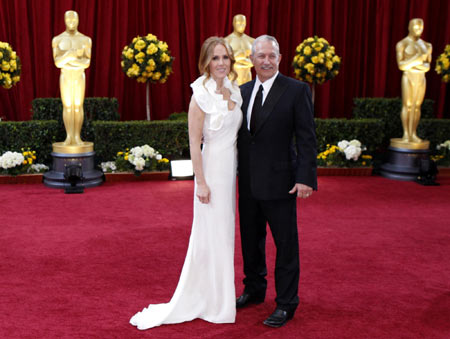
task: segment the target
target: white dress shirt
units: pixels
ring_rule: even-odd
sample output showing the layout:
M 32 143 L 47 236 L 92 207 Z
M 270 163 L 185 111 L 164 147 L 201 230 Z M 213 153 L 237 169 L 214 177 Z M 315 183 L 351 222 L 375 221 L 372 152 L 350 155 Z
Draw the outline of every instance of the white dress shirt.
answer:
M 277 71 L 275 75 L 263 83 L 259 80 L 258 75 L 256 78 L 254 87 L 252 92 L 247 110 L 247 126 L 250 131 L 250 123 L 252 110 L 256 95 L 261 84 L 263 86 L 262 99 L 262 105 L 264 105 L 265 100 L 279 72 Z

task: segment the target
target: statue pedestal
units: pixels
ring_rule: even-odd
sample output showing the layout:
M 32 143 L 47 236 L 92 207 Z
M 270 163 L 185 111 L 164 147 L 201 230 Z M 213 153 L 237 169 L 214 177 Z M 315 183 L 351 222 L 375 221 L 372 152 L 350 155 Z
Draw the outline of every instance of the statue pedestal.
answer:
M 391 179 L 407 181 L 415 181 L 420 173 L 420 160 L 429 160 L 430 153 L 429 149 L 413 149 L 393 147 L 392 145 L 388 148 L 389 152 L 389 161 L 381 166 L 381 175 L 387 178 Z
M 66 166 L 73 165 L 81 165 L 83 179 L 76 183 L 76 186 L 85 188 L 89 187 L 93 187 L 103 184 L 103 172 L 94 169 L 94 159 L 95 151 L 91 152 L 81 153 L 64 153 L 52 152 L 51 154 L 53 158 L 53 163 L 51 171 L 45 173 L 43 181 L 46 186 L 54 188 L 66 188 L 70 186 L 70 184 L 65 178 L 64 173 L 65 175 Z

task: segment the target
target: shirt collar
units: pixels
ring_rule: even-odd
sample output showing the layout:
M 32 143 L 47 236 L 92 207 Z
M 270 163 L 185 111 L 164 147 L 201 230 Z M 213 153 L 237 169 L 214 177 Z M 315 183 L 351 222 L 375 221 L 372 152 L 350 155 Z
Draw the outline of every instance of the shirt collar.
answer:
M 269 92 L 275 80 L 279 73 L 279 71 L 277 71 L 274 75 L 263 83 L 260 80 L 258 76 L 256 76 L 256 78 L 255 87 L 258 88 L 262 83 L 265 94 Z

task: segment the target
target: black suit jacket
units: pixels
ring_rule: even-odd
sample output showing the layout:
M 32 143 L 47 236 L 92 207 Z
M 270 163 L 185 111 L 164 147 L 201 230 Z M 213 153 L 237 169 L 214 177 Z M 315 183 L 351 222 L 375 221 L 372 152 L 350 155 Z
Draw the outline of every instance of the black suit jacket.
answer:
M 242 109 L 243 115 L 243 122 L 238 134 L 238 158 L 239 192 L 241 196 L 251 196 L 257 199 L 264 200 L 283 199 L 296 196 L 288 193 L 295 183 L 302 183 L 317 190 L 316 152 L 316 144 L 315 127 L 310 89 L 307 84 L 279 74 L 275 80 L 269 93 L 265 100 L 255 133 L 251 135 L 247 127 L 247 110 L 255 80 L 241 86 L 241 92 L 243 99 Z

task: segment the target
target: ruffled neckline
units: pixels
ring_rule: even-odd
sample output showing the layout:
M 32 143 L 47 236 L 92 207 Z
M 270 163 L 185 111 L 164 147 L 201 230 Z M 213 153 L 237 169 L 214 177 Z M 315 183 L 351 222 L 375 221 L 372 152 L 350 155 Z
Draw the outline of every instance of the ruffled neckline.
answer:
M 209 123 L 207 123 L 207 127 L 211 130 L 219 130 L 223 126 L 224 118 L 231 112 L 228 108 L 228 101 L 224 99 L 222 94 L 216 93 L 217 84 L 214 79 L 210 78 L 207 79 L 205 75 L 203 75 L 191 84 L 193 91 L 193 95 L 198 105 L 203 112 L 209 116 Z M 230 100 L 234 101 L 236 105 L 241 106 L 242 102 L 242 96 L 241 98 L 239 87 L 235 85 L 226 77 L 224 80 L 224 86 L 231 91 Z
M 223 99 L 223 95 L 216 92 L 217 84 L 215 80 L 210 76 L 205 82 L 206 75 L 202 75 L 192 84 L 192 88 L 197 87 L 204 87 L 208 93 L 212 96 L 213 99 L 220 101 L 226 102 L 228 107 L 227 101 Z M 224 87 L 230 90 L 231 96 L 230 94 L 230 99 L 238 105 L 241 106 L 242 104 L 242 96 L 241 98 L 239 87 L 231 82 L 228 77 L 224 77 Z

